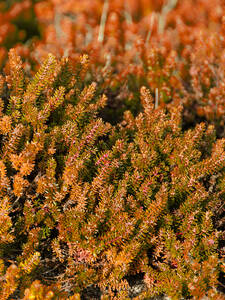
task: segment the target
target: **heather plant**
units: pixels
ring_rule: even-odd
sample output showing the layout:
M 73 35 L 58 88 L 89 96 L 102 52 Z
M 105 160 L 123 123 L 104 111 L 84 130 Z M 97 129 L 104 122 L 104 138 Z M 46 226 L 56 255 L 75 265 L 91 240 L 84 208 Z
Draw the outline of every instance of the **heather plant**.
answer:
M 224 6 L 221 0 L 213 1 L 213 9 L 211 1 L 137 1 L 90 1 L 83 1 L 81 6 L 77 1 L 41 1 L 35 4 L 35 12 L 42 31 L 42 40 L 36 41 L 33 50 L 32 56 L 35 61 L 50 51 L 56 55 L 68 55 L 76 61 L 82 52 L 88 53 L 91 62 L 88 74 L 98 84 L 109 99 L 104 114 L 112 124 L 115 118 L 111 115 L 116 112 L 117 119 L 114 124 L 122 119 L 122 115 L 125 110 L 131 110 L 136 116 L 140 111 L 139 92 L 142 85 L 147 86 L 155 96 L 156 105 L 165 106 L 165 103 L 174 102 L 184 105 L 183 117 L 184 129 L 191 128 L 202 121 L 215 125 L 218 137 L 224 137 L 224 122 L 223 87 L 223 62 L 224 34 L 222 18 L 224 14 Z M 41 14 L 44 9 L 46 14 Z M 92 9 L 90 14 L 90 4 Z
M 69 178 L 69 166 L 77 156 L 81 156 L 77 172 L 83 172 L 85 177 L 85 167 L 87 170 L 97 149 L 95 144 L 110 130 L 110 124 L 104 124 L 100 119 L 96 118 L 97 110 L 105 105 L 106 97 L 95 97 L 96 83 L 83 88 L 80 82 L 75 83 L 80 75 L 85 72 L 85 59 L 82 57 L 76 71 L 72 70 L 68 64 L 68 59 L 57 61 L 53 54 L 49 56 L 33 79 L 29 80 L 25 76 L 21 60 L 12 49 L 9 54 L 9 63 L 6 77 L 1 77 L 2 84 L 8 91 L 10 97 L 1 101 L 1 209 L 2 213 L 1 244 L 2 272 L 6 268 L 4 259 L 13 259 L 13 263 L 6 272 L 6 282 L 2 289 L 2 297 L 5 299 L 17 289 L 18 285 L 21 293 L 41 271 L 41 262 L 46 263 L 41 257 L 47 254 L 49 241 L 56 233 L 57 219 L 62 208 L 61 201 L 65 197 L 54 189 L 60 189 L 60 175 L 66 163 Z
M 34 6 L 31 0 L 20 1 L 12 0 L 7 0 L 5 1 L 0 1 L 0 63 L 0 67 L 1 69 L 4 65 L 7 58 L 7 51 L 12 47 L 22 43 L 24 44 L 24 52 L 28 52 L 30 40 L 31 39 L 39 35 L 38 26 L 36 20 L 34 16 Z
M 86 288 L 96 285 L 101 291 L 102 299 L 130 299 L 129 287 L 133 278 L 142 278 L 144 288 L 137 299 L 165 294 L 174 299 L 224 299 L 219 291 L 224 289 L 222 278 L 224 274 L 224 202 L 225 197 L 224 84 L 224 0 L 207 1 L 175 0 L 125 0 L 91 0 L 78 1 L 74 0 L 16 1 L 0 1 L 0 176 L 0 299 L 81 299 Z M 7 59 L 7 50 L 14 45 L 16 49 L 11 49 Z
M 221 234 L 214 226 L 214 207 L 219 206 L 224 197 L 225 157 L 225 139 L 216 139 L 214 128 L 203 123 L 183 132 L 182 127 L 182 106 L 171 104 L 164 108 L 155 106 L 155 101 L 146 87 L 140 89 L 141 112 L 135 117 L 129 110 L 124 113 L 123 121 L 113 126 L 99 118 L 99 112 L 105 107 L 107 100 L 106 95 L 100 95 L 96 82 L 86 85 L 83 80 L 88 72 L 88 56 L 82 56 L 76 65 L 66 58 L 58 59 L 50 53 L 32 79 L 26 74 L 22 60 L 13 49 L 9 53 L 9 61 L 5 69 L 6 75 L 1 77 L 1 88 L 7 96 L 2 97 L 0 121 L 1 143 L 0 165 L 1 169 L 1 239 L 0 243 L 1 267 L 1 298 L 18 297 L 24 299 L 58 299 L 78 299 L 84 289 L 90 285 L 98 285 L 105 299 L 124 299 L 129 297 L 129 278 L 140 273 L 145 283 L 145 290 L 139 295 L 140 299 L 165 293 L 173 299 L 188 298 L 200 299 L 206 296 L 213 299 L 223 299 L 217 289 L 220 284 L 219 276 L 222 271 L 222 255 L 218 250 Z
M 99 92 L 107 95 L 108 101 L 101 117 L 105 120 L 115 124 L 120 121 L 125 110 L 131 110 L 135 116 L 140 112 L 139 92 L 142 85 L 147 86 L 155 97 L 156 106 L 164 106 L 168 103 L 173 102 L 184 105 L 183 116 L 183 127 L 187 129 L 203 121 L 215 126 L 218 137 L 224 137 L 223 72 L 223 62 L 224 34 L 222 18 L 224 14 L 224 5 L 222 0 L 210 1 L 169 0 L 145 1 L 135 1 L 131 0 L 121 1 L 110 0 L 80 1 L 47 0 L 34 2 L 27 1 L 17 2 L 7 8 L 2 6 L 3 22 L 16 23 L 15 29 L 22 35 L 26 33 L 26 38 L 21 37 L 20 41 L 26 41 L 26 44 L 18 43 L 20 39 L 16 36 L 11 45 L 2 37 L 2 54 L 1 65 L 5 64 L 6 48 L 16 43 L 17 50 L 25 62 L 25 69 L 37 71 L 43 58 L 50 52 L 59 57 L 69 57 L 76 66 L 82 53 L 87 53 L 90 59 L 87 75 L 84 79 L 87 84 L 93 81 L 97 83 Z M 3 37 L 13 37 L 12 31 L 3 26 Z M 25 25 L 21 23 L 22 18 L 20 14 L 26 12 Z M 38 39 L 37 27 L 41 33 Z M 32 19 L 34 10 L 36 18 Z
M 183 103 L 187 109 L 185 117 L 189 123 L 194 123 L 196 119 L 206 120 L 207 122 L 212 124 L 216 127 L 218 136 L 224 136 L 224 111 L 225 107 L 224 102 L 224 62 L 224 24 L 218 34 L 208 34 L 207 42 L 204 41 L 207 33 L 201 34 L 195 44 L 194 51 L 187 57 L 190 64 L 189 75 L 189 80 L 183 71 L 183 78 L 188 86 L 189 83 L 189 91 L 184 93 L 185 95 Z

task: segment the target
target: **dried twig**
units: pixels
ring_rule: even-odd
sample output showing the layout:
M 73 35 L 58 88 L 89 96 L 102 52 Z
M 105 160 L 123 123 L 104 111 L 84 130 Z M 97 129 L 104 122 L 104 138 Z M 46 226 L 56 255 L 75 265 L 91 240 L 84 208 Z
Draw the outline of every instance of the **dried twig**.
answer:
M 159 92 L 157 87 L 155 90 L 155 109 L 157 109 L 159 104 Z
M 153 27 L 155 20 L 156 15 L 155 12 L 152 12 L 151 16 L 150 17 L 150 25 L 148 33 L 146 38 L 145 43 L 147 45 L 150 39 L 153 29 Z
M 109 1 L 107 0 L 104 1 L 103 9 L 101 17 L 100 26 L 98 38 L 98 41 L 102 43 L 104 39 L 105 25 L 107 17 L 109 5 Z
M 124 6 L 125 6 L 124 15 L 124 16 L 126 20 L 127 24 L 131 24 L 133 23 L 132 16 L 130 12 L 130 7 L 128 2 L 126 0 Z
M 166 5 L 163 6 L 161 13 L 159 16 L 158 25 L 158 33 L 161 34 L 164 32 L 165 25 L 166 21 L 166 17 L 169 12 L 174 8 L 175 8 L 176 5 L 178 0 L 168 0 Z

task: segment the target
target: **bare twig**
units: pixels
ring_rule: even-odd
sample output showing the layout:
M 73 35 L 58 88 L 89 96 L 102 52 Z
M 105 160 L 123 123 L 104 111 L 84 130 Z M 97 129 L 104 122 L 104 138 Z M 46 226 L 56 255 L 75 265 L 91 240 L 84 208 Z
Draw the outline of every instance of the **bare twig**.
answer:
M 166 20 L 166 17 L 169 12 L 174 9 L 176 5 L 178 0 L 168 0 L 166 5 L 163 6 L 161 13 L 159 16 L 158 25 L 158 33 L 161 34 L 164 32 Z
M 125 6 L 124 15 L 124 16 L 126 20 L 127 24 L 131 24 L 133 23 L 132 16 L 130 12 L 130 7 L 128 2 L 126 0 L 124 6 Z
M 155 91 L 155 109 L 157 109 L 159 104 L 159 95 L 158 88 L 156 88 Z
M 98 41 L 102 43 L 104 39 L 105 26 L 108 12 L 109 5 L 109 1 L 107 0 L 104 1 L 103 9 L 101 17 L 100 26 L 98 38 Z
M 153 27 L 156 15 L 153 11 L 150 17 L 150 25 L 148 33 L 146 38 L 145 43 L 147 45 L 150 39 L 153 29 Z

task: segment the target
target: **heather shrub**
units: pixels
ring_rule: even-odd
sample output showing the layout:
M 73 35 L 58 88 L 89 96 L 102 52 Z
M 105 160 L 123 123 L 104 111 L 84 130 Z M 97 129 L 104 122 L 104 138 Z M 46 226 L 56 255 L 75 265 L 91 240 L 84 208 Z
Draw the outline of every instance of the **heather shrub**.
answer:
M 25 75 L 20 57 L 16 55 L 15 51 L 11 50 L 9 54 L 9 63 L 6 77 L 1 77 L 2 89 L 4 86 L 4 97 L 1 102 L 1 207 L 3 216 L 1 220 L 2 228 L 1 248 L 2 270 L 4 274 L 4 260 L 11 260 L 18 265 L 14 277 L 10 275 L 16 284 L 10 284 L 10 291 L 3 285 L 2 295 L 6 298 L 5 294 L 10 295 L 19 286 L 21 293 L 42 271 L 41 265 L 46 267 L 46 260 L 49 250 L 49 242 L 57 233 L 57 219 L 62 208 L 63 194 L 57 196 L 55 188 L 60 188 L 61 174 L 66 164 L 70 165 L 77 155 L 82 157 L 76 171 L 87 177 L 90 164 L 97 151 L 97 145 L 110 128 L 110 124 L 103 124 L 102 120 L 96 117 L 98 109 L 105 105 L 106 97 L 95 97 L 96 84 L 93 83 L 83 89 L 78 79 L 85 71 L 85 60 L 81 57 L 81 62 L 74 73 L 70 67 L 67 58 L 57 61 L 53 54 L 49 56 L 33 79 L 29 80 Z M 53 262 L 50 258 L 50 266 Z
M 101 115 L 103 119 L 114 125 L 122 120 L 123 112 L 129 109 L 135 116 L 141 111 L 140 99 L 140 86 L 148 87 L 155 99 L 156 104 L 163 107 L 170 102 L 183 104 L 183 129 L 189 129 L 202 122 L 206 122 L 215 126 L 217 137 L 224 137 L 224 103 L 223 99 L 224 69 L 224 31 L 223 26 L 224 4 L 222 0 L 206 1 L 175 0 L 140 1 L 128 0 L 124 1 L 110 0 L 81 1 L 48 0 L 42 1 L 9 1 L 10 5 L 2 4 L 2 37 L 0 53 L 0 64 L 5 66 L 7 50 L 14 45 L 25 63 L 25 70 L 36 72 L 40 66 L 42 58 L 47 56 L 49 52 L 59 58 L 63 56 L 68 57 L 75 66 L 79 61 L 80 54 L 88 54 L 90 60 L 87 75 L 84 79 L 85 83 L 96 82 L 100 94 L 106 94 L 109 99 Z M 8 38 L 13 39 L 9 44 Z
M 224 56 L 224 22 L 222 18 L 217 24 L 218 28 L 212 32 L 209 27 L 202 31 L 200 28 L 196 28 L 196 32 L 190 36 L 193 40 L 191 44 L 189 43 L 186 45 L 181 53 L 181 57 L 183 62 L 178 64 L 179 73 L 183 88 L 181 94 L 181 100 L 184 106 L 183 119 L 185 129 L 192 127 L 197 123 L 203 122 L 214 125 L 218 137 L 224 137 L 224 102 L 223 98 L 224 70 L 223 64 Z
M 1 228 L 0 254 L 1 262 L 1 298 L 16 297 L 24 299 L 58 299 L 79 299 L 82 290 L 91 284 L 96 285 L 101 289 L 104 299 L 127 299 L 129 278 L 140 273 L 145 283 L 145 288 L 139 299 L 165 293 L 173 299 L 188 298 L 200 299 L 206 296 L 213 299 L 222 298 L 217 288 L 220 283 L 218 279 L 222 268 L 222 255 L 218 250 L 221 234 L 215 227 L 215 209 L 224 199 L 225 155 L 225 139 L 217 139 L 213 126 L 202 123 L 186 131 L 182 131 L 182 106 L 171 104 L 164 108 L 155 106 L 155 102 L 146 86 L 140 89 L 140 113 L 135 116 L 129 111 L 124 112 L 123 121 L 113 126 L 99 118 L 108 100 L 94 81 L 86 86 L 84 79 L 88 71 L 87 56 L 82 56 L 76 64 L 65 58 L 59 59 L 50 54 L 33 78 L 25 72 L 22 59 L 11 49 L 5 75 L 0 78 L 2 92 L 0 122 L 1 142 L 0 166 Z
M 14 0 L 7 0 L 5 1 L 0 1 L 0 63 L 0 68 L 3 67 L 7 59 L 7 51 L 11 48 L 23 44 L 24 52 L 27 53 L 29 52 L 29 47 L 31 39 L 39 36 L 38 24 L 35 17 L 34 10 L 34 5 L 33 1 L 29 0 L 20 1 Z
M 225 148 L 224 89 L 224 0 L 178 0 L 125 0 L 41 0 L 35 1 L 8 0 L 0 2 L 0 208 L 0 299 L 83 299 L 85 289 L 95 286 L 101 290 L 102 299 L 130 299 L 129 287 L 135 278 L 141 278 L 144 286 L 137 299 L 166 294 L 172 299 L 223 299 L 224 251 Z
M 110 1 L 83 1 L 81 6 L 79 1 L 61 1 L 41 1 L 35 4 L 35 13 L 42 32 L 42 39 L 35 41 L 31 57 L 37 60 L 49 52 L 59 55 L 69 55 L 72 60 L 76 60 L 80 53 L 88 53 L 91 62 L 89 72 L 93 81 L 97 82 L 109 99 L 104 112 L 107 119 L 113 122 L 115 113 L 117 121 L 121 121 L 122 113 L 126 110 L 131 110 L 136 116 L 140 111 L 139 92 L 142 85 L 149 88 L 156 99 L 157 105 L 163 106 L 169 102 L 181 103 L 184 107 L 183 114 L 183 128 L 188 129 L 203 121 L 215 126 L 218 137 L 224 137 L 224 102 L 223 98 L 224 70 L 224 31 L 223 26 L 224 4 L 222 0 L 208 1 L 173 0 L 163 1 L 135 1 L 131 0 L 121 1 L 114 0 Z M 46 14 L 41 14 L 44 9 Z

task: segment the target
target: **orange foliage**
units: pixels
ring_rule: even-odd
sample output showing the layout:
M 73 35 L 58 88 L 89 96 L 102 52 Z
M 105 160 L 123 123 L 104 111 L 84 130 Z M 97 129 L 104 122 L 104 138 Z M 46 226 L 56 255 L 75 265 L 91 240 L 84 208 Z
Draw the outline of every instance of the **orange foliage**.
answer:
M 220 278 L 224 271 L 222 267 L 224 256 L 221 244 L 223 237 L 223 203 L 225 187 L 225 8 L 224 0 L 82 0 L 65 0 L 15 1 L 0 2 L 0 253 L 0 298 L 41 299 L 81 299 L 83 291 L 90 285 L 96 285 L 101 289 L 102 299 L 129 299 L 129 276 L 142 275 L 145 287 L 139 296 L 143 298 L 164 294 L 174 299 L 188 298 L 199 299 L 222 299 Z

